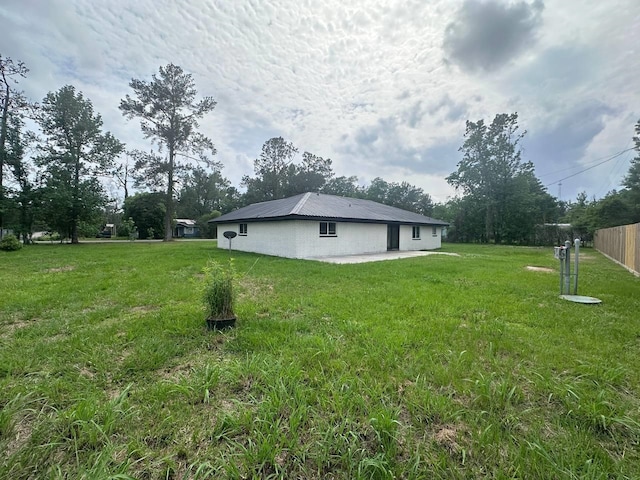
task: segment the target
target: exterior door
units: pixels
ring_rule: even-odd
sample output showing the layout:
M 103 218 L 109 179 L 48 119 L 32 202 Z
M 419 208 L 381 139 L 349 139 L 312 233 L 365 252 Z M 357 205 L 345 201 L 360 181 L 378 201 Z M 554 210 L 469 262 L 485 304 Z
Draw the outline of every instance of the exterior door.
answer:
M 387 224 L 387 250 L 399 250 L 399 225 L 395 224 Z

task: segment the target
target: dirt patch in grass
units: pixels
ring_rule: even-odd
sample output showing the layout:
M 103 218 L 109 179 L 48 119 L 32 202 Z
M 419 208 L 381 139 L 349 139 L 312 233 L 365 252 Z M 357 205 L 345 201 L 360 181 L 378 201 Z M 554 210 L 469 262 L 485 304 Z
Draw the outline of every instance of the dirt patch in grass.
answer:
M 81 375 L 87 378 L 92 379 L 95 377 L 95 373 L 90 370 L 86 367 L 82 367 L 79 371 L 80 375 Z
M 70 265 L 65 266 L 52 268 L 46 270 L 46 273 L 55 273 L 66 272 L 75 270 L 75 266 L 71 265 Z
M 256 300 L 272 294 L 274 290 L 274 285 L 262 280 L 245 276 L 241 279 L 239 283 L 238 296 L 239 300 L 246 299 L 251 299 Z
M 136 306 L 131 308 L 129 312 L 136 314 L 144 314 L 149 313 L 158 309 L 158 307 L 157 306 L 147 305 L 143 305 L 141 306 Z
M 525 269 L 529 271 L 541 272 L 546 273 L 553 273 L 554 271 L 553 269 L 545 267 L 533 266 L 526 266 Z
M 461 447 L 457 441 L 460 430 L 460 428 L 454 425 L 443 425 L 436 431 L 433 437 L 436 443 L 441 447 L 449 451 L 453 455 L 454 455 L 461 451 Z
M 9 336 L 15 331 L 29 326 L 31 322 L 25 321 L 18 321 L 10 324 L 2 325 L 2 333 L 0 333 L 0 338 L 4 338 Z
M 32 421 L 28 417 L 24 417 L 14 425 L 14 437 L 6 444 L 5 458 L 8 458 L 23 447 L 24 447 L 32 435 L 33 427 Z
M 193 371 L 193 366 L 190 361 L 189 363 L 177 365 L 173 367 L 167 368 L 162 369 L 159 373 L 159 377 L 167 381 L 178 381 L 187 376 Z

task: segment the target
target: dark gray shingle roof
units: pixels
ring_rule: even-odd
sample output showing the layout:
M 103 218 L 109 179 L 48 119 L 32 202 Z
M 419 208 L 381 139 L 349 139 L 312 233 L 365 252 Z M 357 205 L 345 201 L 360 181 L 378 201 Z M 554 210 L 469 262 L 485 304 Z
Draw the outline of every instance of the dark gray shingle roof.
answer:
M 261 221 L 291 219 L 306 219 L 313 220 L 322 219 L 342 221 L 370 222 L 375 223 L 405 223 L 409 224 L 448 225 L 448 223 L 416 213 L 368 200 L 315 193 L 304 193 L 292 197 L 276 200 L 252 204 L 208 221 L 212 223 L 223 223 L 241 221 Z

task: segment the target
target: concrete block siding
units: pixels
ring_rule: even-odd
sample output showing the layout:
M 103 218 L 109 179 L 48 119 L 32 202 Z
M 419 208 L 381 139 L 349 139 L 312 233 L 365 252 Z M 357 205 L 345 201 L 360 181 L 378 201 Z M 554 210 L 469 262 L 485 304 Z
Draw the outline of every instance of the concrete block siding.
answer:
M 228 240 L 223 237 L 223 232 L 230 230 L 239 233 L 232 241 L 232 249 L 237 250 L 291 258 L 308 258 L 385 252 L 387 248 L 387 225 L 374 223 L 336 222 L 336 236 L 320 236 L 319 231 L 319 221 L 307 220 L 286 220 L 282 221 L 224 223 L 218 224 L 218 248 L 228 248 Z M 441 226 L 436 227 L 437 235 L 432 235 L 432 226 L 421 225 L 420 239 L 412 240 L 412 225 L 400 225 L 400 250 L 419 250 L 440 248 Z M 240 235 L 239 223 L 247 223 L 247 235 Z

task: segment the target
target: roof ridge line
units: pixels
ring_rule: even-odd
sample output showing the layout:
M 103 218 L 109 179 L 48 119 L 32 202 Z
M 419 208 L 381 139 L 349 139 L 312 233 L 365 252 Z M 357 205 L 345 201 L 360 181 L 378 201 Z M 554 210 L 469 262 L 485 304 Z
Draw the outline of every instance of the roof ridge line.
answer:
M 297 203 L 291 211 L 290 214 L 297 214 L 302 208 L 311 194 L 311 192 L 306 192 L 303 196 Z

